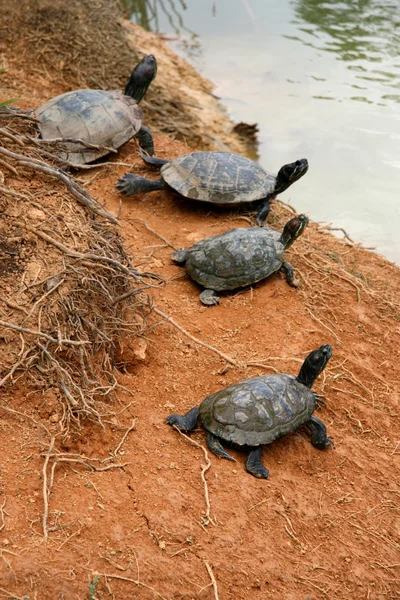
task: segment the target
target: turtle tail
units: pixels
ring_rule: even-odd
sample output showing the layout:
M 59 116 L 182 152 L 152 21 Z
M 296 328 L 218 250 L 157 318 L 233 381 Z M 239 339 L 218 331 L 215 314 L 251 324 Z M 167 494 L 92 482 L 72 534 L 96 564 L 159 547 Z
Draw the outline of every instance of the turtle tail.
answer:
M 171 161 L 163 159 L 162 159 L 152 156 L 151 157 L 141 152 L 139 152 L 140 155 L 144 162 L 151 165 L 155 166 L 159 168 Z

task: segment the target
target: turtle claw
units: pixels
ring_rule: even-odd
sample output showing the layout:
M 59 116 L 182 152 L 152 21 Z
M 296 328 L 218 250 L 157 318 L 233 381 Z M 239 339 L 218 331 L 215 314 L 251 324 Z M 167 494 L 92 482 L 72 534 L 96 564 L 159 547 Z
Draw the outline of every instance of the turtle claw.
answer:
M 124 195 L 128 195 L 131 193 L 130 190 L 131 187 L 133 182 L 132 183 L 133 176 L 129 174 L 125 174 L 125 175 L 118 179 L 116 186 L 118 192 L 124 194 Z
M 326 442 L 326 448 L 335 448 L 335 446 L 334 441 L 332 437 L 328 436 Z
M 214 306 L 219 304 L 220 300 L 219 296 L 218 296 L 214 290 L 206 289 L 201 293 L 199 297 L 201 302 L 205 305 L 208 306 Z
M 295 278 L 291 281 L 288 281 L 289 285 L 291 285 L 291 287 L 297 288 L 301 286 L 301 281 Z

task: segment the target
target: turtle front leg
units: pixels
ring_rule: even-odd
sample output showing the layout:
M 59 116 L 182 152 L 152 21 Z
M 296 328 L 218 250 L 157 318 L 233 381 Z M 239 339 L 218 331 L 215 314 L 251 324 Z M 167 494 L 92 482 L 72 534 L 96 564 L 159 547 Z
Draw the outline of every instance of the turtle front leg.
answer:
M 199 297 L 201 302 L 207 306 L 211 306 L 218 305 L 220 301 L 219 297 L 215 291 L 211 289 L 205 289 L 200 295 Z
M 148 155 L 153 156 L 154 154 L 154 144 L 152 135 L 149 128 L 145 126 L 141 126 L 141 127 L 135 136 L 138 139 L 139 145 L 143 151 L 147 153 Z
M 152 191 L 166 189 L 166 183 L 161 179 L 153 180 L 127 173 L 120 178 L 119 178 L 116 185 L 118 192 L 128 196 L 140 193 L 144 194 Z
M 321 420 L 314 416 L 313 416 L 304 424 L 311 432 L 311 442 L 313 446 L 319 449 L 324 449 L 335 446 L 334 445 L 332 438 L 327 435 L 326 427 Z
M 296 288 L 300 286 L 301 282 L 297 279 L 295 278 L 294 271 L 292 267 L 289 263 L 283 262 L 278 272 L 282 272 L 285 276 L 289 285 Z
M 224 458 L 228 460 L 237 462 L 230 454 L 226 452 L 219 440 L 215 435 L 210 432 L 208 432 L 206 440 L 207 446 L 211 452 L 217 456 Z
M 248 456 L 246 463 L 246 469 L 249 473 L 258 478 L 267 479 L 269 476 L 269 472 L 267 468 L 263 465 L 261 461 L 262 455 L 262 446 L 260 445 L 251 450 Z
M 266 198 L 256 204 L 260 207 L 259 208 L 256 217 L 257 222 L 259 226 L 263 226 L 266 219 L 270 211 L 270 205 L 269 200 L 270 199 Z
M 184 415 L 182 416 L 178 414 L 173 414 L 167 417 L 166 423 L 172 426 L 176 425 L 175 426 L 184 431 L 189 431 L 195 428 L 199 414 L 199 405 L 190 410 Z

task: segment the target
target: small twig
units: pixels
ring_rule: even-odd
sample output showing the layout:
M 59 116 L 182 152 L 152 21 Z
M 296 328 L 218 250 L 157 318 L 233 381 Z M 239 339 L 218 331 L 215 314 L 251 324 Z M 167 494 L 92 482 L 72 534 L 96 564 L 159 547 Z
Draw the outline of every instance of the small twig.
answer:
M 305 307 L 311 318 L 313 319 L 330 332 L 335 338 L 339 344 L 341 344 L 341 340 L 340 339 L 334 331 L 314 315 L 310 309 L 307 306 Z
M 167 315 L 154 306 L 153 305 L 153 310 L 162 317 L 168 322 L 196 343 L 214 352 L 223 358 L 228 362 L 233 365 L 238 367 L 242 365 L 237 361 L 231 357 L 223 353 L 216 348 L 206 343 L 192 335 L 180 325 L 171 317 Z
M 142 222 L 146 229 L 152 233 L 157 237 L 163 241 L 169 246 L 175 250 L 177 248 L 171 243 L 163 236 L 156 231 L 149 227 L 147 223 L 144 219 L 135 217 L 128 220 L 134 221 L 138 221 Z
M 194 445 L 202 450 L 205 456 L 206 464 L 202 469 L 201 476 L 203 482 L 204 488 L 204 493 L 206 505 L 206 510 L 205 515 L 202 519 L 203 524 L 207 525 L 211 522 L 215 527 L 215 524 L 211 518 L 210 513 L 210 503 L 208 487 L 207 481 L 205 475 L 206 472 L 210 469 L 211 465 L 206 448 L 182 432 L 179 428 L 174 425 L 173 427 L 178 431 L 180 435 L 186 439 L 193 445 Z
M 348 240 L 352 245 L 359 245 L 359 243 L 355 242 L 354 241 L 348 234 L 344 228 L 338 227 L 333 227 L 329 225 L 324 225 L 322 222 L 322 225 L 325 230 L 332 231 L 340 231 L 344 234 L 344 238 Z
M 50 336 L 40 331 L 37 331 L 25 328 L 12 323 L 10 323 L 0 320 L 0 326 L 12 329 L 17 331 L 34 335 L 40 337 L 42 337 L 53 343 L 60 345 L 64 344 L 67 345 L 79 346 L 89 344 L 92 342 L 86 341 L 78 341 L 66 339 L 57 339 Z
M 80 534 L 82 530 L 82 525 L 77 531 L 73 533 L 64 540 L 58 548 L 56 548 L 56 551 L 59 552 L 62 547 L 71 540 L 71 538 L 75 537 L 75 536 Z
M 132 583 L 139 587 L 142 587 L 151 591 L 157 595 L 157 596 L 163 600 L 167 599 L 158 592 L 158 591 L 151 587 L 141 582 L 141 581 L 128 578 L 119 575 L 102 573 L 96 573 L 97 577 L 111 578 Z
M 65 143 L 69 143 L 80 144 L 86 148 L 91 149 L 105 150 L 109 153 L 117 154 L 119 152 L 115 148 L 102 145 L 98 145 L 90 143 L 78 138 L 52 138 L 54 139 L 29 138 L 29 141 L 32 141 L 38 144 L 49 145 L 56 145 Z M 74 165 L 79 169 L 80 165 Z
M 76 199 L 93 212 L 105 218 L 115 224 L 118 222 L 116 218 L 110 214 L 97 204 L 91 196 L 75 181 L 65 173 L 64 173 L 59 169 L 52 167 L 44 162 L 27 156 L 9 151 L 4 148 L 0 147 L 0 153 L 11 158 L 17 159 L 18 163 L 36 170 L 43 172 L 48 175 L 55 177 L 61 180 Z
M 1 518 L 0 533 L 5 526 L 5 523 L 4 510 L 6 502 L 6 495 L 2 504 L 0 507 L 0 516 Z
M 8 595 L 7 596 L 13 600 L 25 600 L 26 598 L 26 596 L 22 598 L 17 596 L 13 593 L 7 592 L 9 591 L 3 588 L 0 588 L 0 592 L 1 592 Z
M 26 358 L 31 351 L 31 348 L 28 348 L 24 353 L 19 361 L 18 361 L 14 364 L 10 370 L 0 381 L 0 386 L 1 388 L 14 373 L 24 362 Z
M 3 411 L 9 412 L 13 414 L 16 414 L 24 418 L 29 419 L 38 426 L 44 429 L 50 439 L 52 437 L 50 432 L 47 427 L 29 415 L 25 413 L 11 409 L 0 404 L 0 409 L 5 410 Z
M 162 277 L 153 273 L 149 273 L 127 267 L 118 261 L 107 256 L 99 255 L 88 253 L 83 253 L 72 250 L 46 234 L 42 231 L 27 226 L 26 229 L 56 247 L 68 255 L 74 257 L 84 260 L 90 260 L 108 263 L 112 265 L 127 274 L 137 279 L 141 277 L 146 277 L 161 281 Z
M 44 540 L 47 541 L 48 539 L 48 534 L 47 523 L 48 515 L 49 491 L 47 485 L 47 468 L 49 461 L 51 453 L 52 453 L 55 441 L 55 437 L 52 435 L 49 448 L 45 458 L 45 461 L 43 467 L 43 492 L 44 510 L 42 519 L 43 527 L 43 532 Z
M 117 454 L 125 441 L 128 435 L 131 431 L 135 430 L 136 426 L 136 420 L 134 419 L 132 419 L 132 423 L 125 433 L 120 442 L 114 451 L 112 451 L 112 453 L 116 458 L 117 456 Z
M 217 583 L 211 567 L 207 561 L 203 559 L 203 562 L 206 568 L 211 580 L 214 592 L 215 600 L 219 600 Z

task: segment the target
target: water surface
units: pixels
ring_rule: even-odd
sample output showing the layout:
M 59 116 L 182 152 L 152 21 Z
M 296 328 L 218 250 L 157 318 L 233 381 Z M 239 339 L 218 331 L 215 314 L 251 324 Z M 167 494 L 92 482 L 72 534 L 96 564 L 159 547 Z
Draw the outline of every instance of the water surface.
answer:
M 282 199 L 290 202 L 297 210 L 310 213 L 314 219 L 329 222 L 346 229 L 352 238 L 376 249 L 390 259 L 400 263 L 400 245 L 398 231 L 400 227 L 400 8 L 398 1 L 380 0 L 198 0 L 125 0 L 130 6 L 133 20 L 147 28 L 174 38 L 173 47 L 194 64 L 203 75 L 216 83 L 215 92 L 227 107 L 233 120 L 259 124 L 259 162 L 274 173 L 284 164 L 306 156 L 311 168 L 306 176 L 283 194 Z

